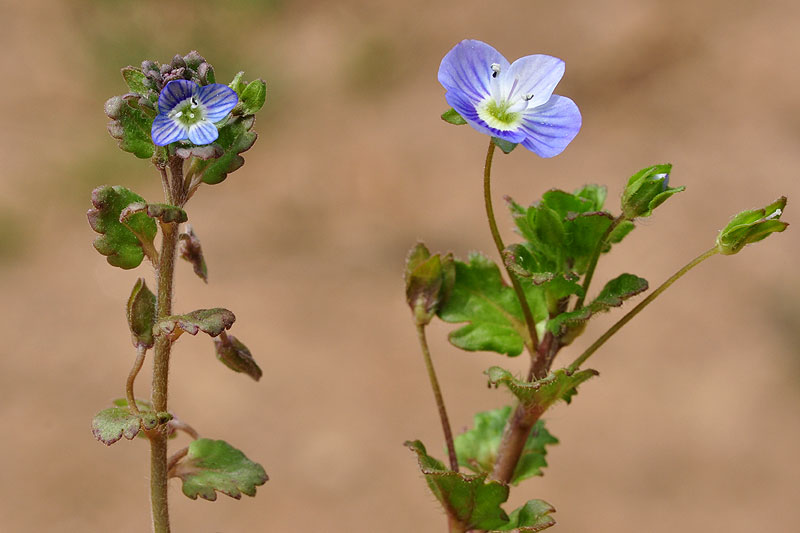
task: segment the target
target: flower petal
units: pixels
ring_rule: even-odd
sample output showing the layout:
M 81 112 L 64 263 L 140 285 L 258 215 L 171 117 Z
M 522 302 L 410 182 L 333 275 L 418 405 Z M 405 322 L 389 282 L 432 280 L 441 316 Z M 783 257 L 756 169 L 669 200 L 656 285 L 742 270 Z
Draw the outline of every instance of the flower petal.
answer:
M 468 124 L 481 133 L 500 138 L 507 141 L 515 143 L 520 143 L 526 138 L 527 134 L 521 127 L 514 130 L 499 130 L 488 125 L 484 120 L 480 118 L 474 104 L 468 100 L 466 96 L 456 91 L 448 91 L 445 96 L 447 102 L 466 120 Z
M 189 127 L 188 132 L 188 137 L 191 142 L 196 145 L 206 145 L 211 143 L 217 139 L 219 135 L 217 128 L 214 124 L 207 120 L 203 120 L 196 123 Z
M 530 55 L 515 60 L 505 72 L 500 72 L 501 94 L 506 95 L 511 99 L 511 91 L 520 95 L 534 95 L 528 104 L 529 108 L 543 105 L 548 102 L 556 86 L 563 76 L 565 69 L 565 62 L 558 58 L 546 55 Z
M 225 85 L 216 83 L 200 87 L 198 94 L 198 99 L 201 104 L 205 106 L 206 110 L 205 118 L 211 122 L 215 123 L 223 119 L 235 106 L 238 101 L 238 95 L 234 90 Z
M 187 138 L 187 131 L 186 127 L 176 120 L 169 117 L 166 113 L 161 113 L 154 119 L 151 130 L 151 136 L 154 143 L 159 146 L 164 146 L 177 141 Z
M 166 113 L 173 109 L 180 102 L 190 97 L 198 91 L 199 87 L 195 82 L 188 80 L 174 80 L 167 83 L 162 90 L 159 96 L 158 103 L 158 108 L 160 113 Z
M 509 63 L 496 49 L 485 43 L 475 40 L 463 40 L 448 52 L 441 62 L 438 74 L 438 80 L 448 92 L 457 92 L 466 96 L 476 104 L 490 94 L 489 84 L 493 73 L 491 65 L 496 63 L 500 65 L 501 73 L 509 67 Z
M 575 137 L 581 128 L 582 118 L 578 107 L 571 99 L 557 95 L 553 95 L 546 104 L 525 111 L 521 126 L 527 137 L 521 144 L 541 157 L 548 158 L 560 154 Z

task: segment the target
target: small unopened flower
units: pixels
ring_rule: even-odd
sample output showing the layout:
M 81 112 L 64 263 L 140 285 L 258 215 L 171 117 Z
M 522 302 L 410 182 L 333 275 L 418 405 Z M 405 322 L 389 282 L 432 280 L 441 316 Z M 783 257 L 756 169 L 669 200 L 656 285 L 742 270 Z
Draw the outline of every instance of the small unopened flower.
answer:
M 215 141 L 219 134 L 215 124 L 225 118 L 238 102 L 238 95 L 234 90 L 223 84 L 212 84 L 201 86 L 191 80 L 173 80 L 166 84 L 159 95 L 158 104 L 158 114 L 152 124 L 151 135 L 154 143 L 159 146 L 164 146 L 174 142 L 187 139 L 196 145 L 206 145 Z
M 488 44 L 475 40 L 464 40 L 455 46 L 442 60 L 438 75 L 439 81 L 447 91 L 446 100 L 471 126 L 480 132 L 513 143 L 518 143 L 542 157 L 552 157 L 562 152 L 578 133 L 582 122 L 580 111 L 572 99 L 552 94 L 555 87 L 562 78 L 565 68 L 563 60 L 545 55 L 531 55 L 520 58 L 510 64 L 500 53 Z

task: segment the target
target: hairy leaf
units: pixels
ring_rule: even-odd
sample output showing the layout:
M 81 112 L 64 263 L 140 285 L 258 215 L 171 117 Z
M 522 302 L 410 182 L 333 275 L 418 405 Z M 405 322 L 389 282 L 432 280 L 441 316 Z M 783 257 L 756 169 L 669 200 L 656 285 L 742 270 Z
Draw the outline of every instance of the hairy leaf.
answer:
M 200 330 L 213 337 L 217 336 L 225 330 L 230 329 L 235 320 L 235 315 L 229 310 L 222 308 L 213 308 L 196 310 L 183 315 L 175 315 L 167 317 L 159 322 L 156 327 L 161 332 L 177 337 L 182 332 L 186 332 L 192 335 L 196 335 Z
M 553 506 L 542 500 L 530 500 L 523 506 L 511 512 L 509 516 L 509 522 L 495 531 L 511 531 L 519 533 L 533 533 L 541 531 L 553 526 L 556 522 L 550 514 L 556 511 Z
M 108 446 L 116 442 L 123 436 L 130 441 L 142 430 L 151 430 L 161 424 L 167 423 L 172 417 L 169 413 L 141 409 L 140 414 L 134 414 L 126 407 L 112 407 L 99 412 L 92 421 L 92 432 L 96 439 Z
M 225 180 L 228 174 L 240 168 L 244 163 L 244 159 L 240 154 L 250 149 L 256 141 L 257 133 L 250 131 L 254 122 L 253 116 L 233 117 L 223 126 L 219 130 L 219 136 L 215 143 L 222 149 L 222 155 L 217 158 L 199 162 L 197 173 L 202 175 L 202 182 L 209 184 L 217 184 Z
M 220 492 L 236 499 L 240 499 L 242 494 L 255 497 L 257 486 L 263 485 L 269 479 L 262 466 L 250 460 L 240 451 L 224 441 L 201 438 L 190 443 L 187 456 L 176 464 L 170 472 L 171 477 L 178 477 L 183 481 L 182 490 L 185 495 L 193 500 L 198 497 L 211 501 L 217 500 L 216 492 Z
M 133 153 L 136 157 L 146 159 L 152 157 L 156 149 L 151 138 L 151 130 L 153 118 L 140 107 L 139 96 L 131 94 L 129 95 L 112 97 L 105 103 L 105 114 L 113 120 L 108 123 L 108 130 L 112 137 L 118 140 L 119 147 L 126 152 Z
M 509 371 L 497 366 L 493 366 L 486 371 L 490 383 L 496 386 L 501 384 L 507 387 L 518 399 L 521 403 L 527 406 L 537 406 L 543 411 L 559 400 L 567 400 L 571 398 L 578 385 L 597 375 L 597 371 L 592 369 L 580 370 L 571 374 L 565 369 L 560 369 L 539 380 L 531 382 L 516 379 Z
M 405 442 L 405 445 L 417 455 L 419 466 L 429 487 L 448 515 L 463 525 L 466 530 L 473 529 L 491 530 L 505 525 L 508 521 L 508 516 L 499 505 L 507 500 L 509 492 L 508 486 L 492 481 L 486 482 L 486 474 L 478 475 L 462 474 L 445 469 L 441 462 L 429 456 L 423 444 L 418 440 Z
M 109 264 L 125 269 L 136 268 L 144 258 L 143 242 L 150 247 L 157 231 L 156 223 L 144 213 L 137 213 L 129 216 L 124 224 L 120 222 L 120 214 L 130 204 L 144 202 L 143 198 L 129 190 L 119 186 L 100 186 L 92 192 L 92 207 L 87 213 L 88 221 L 93 230 L 101 234 L 93 243 L 96 250 L 107 258 Z
M 262 371 L 254 359 L 248 348 L 234 336 L 226 334 L 214 339 L 215 349 L 217 358 L 226 366 L 232 370 L 239 373 L 245 373 L 257 382 L 262 376 Z
M 509 405 L 499 409 L 479 413 L 474 416 L 474 428 L 456 436 L 454 441 L 459 464 L 479 474 L 488 474 L 492 471 L 505 427 L 512 409 Z M 510 483 L 517 485 L 521 481 L 531 477 L 543 475 L 542 468 L 547 467 L 545 446 L 559 443 L 557 438 L 553 437 L 545 428 L 544 421 L 539 419 L 534 426 L 524 448 Z

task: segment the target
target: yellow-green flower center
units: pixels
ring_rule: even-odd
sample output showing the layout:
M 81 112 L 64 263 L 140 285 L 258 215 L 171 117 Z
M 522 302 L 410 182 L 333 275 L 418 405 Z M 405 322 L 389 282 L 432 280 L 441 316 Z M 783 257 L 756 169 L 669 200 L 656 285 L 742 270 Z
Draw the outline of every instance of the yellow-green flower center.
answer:
M 479 117 L 491 127 L 503 131 L 508 131 L 516 129 L 521 120 L 522 114 L 521 112 L 510 110 L 513 103 L 508 101 L 497 102 L 495 99 L 490 97 L 485 100 L 478 105 L 476 110 Z
M 205 108 L 199 102 L 196 96 L 193 96 L 184 100 L 177 105 L 170 111 L 169 116 L 186 126 L 190 126 L 199 122 L 205 120 Z

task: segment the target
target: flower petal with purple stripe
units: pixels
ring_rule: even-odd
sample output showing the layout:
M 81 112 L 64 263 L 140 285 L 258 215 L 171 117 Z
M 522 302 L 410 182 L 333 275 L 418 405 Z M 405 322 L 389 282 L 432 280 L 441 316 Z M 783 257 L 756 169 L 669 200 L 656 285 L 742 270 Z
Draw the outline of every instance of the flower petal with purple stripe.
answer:
M 197 92 L 199 86 L 195 82 L 188 80 L 174 80 L 167 83 L 160 93 L 158 101 L 159 113 L 165 113 L 169 111 L 186 99 L 190 97 Z
M 221 120 L 235 107 L 238 102 L 238 96 L 236 92 L 228 86 L 221 84 L 211 84 L 199 88 L 198 96 L 198 100 L 205 108 L 206 115 L 205 116 L 206 120 L 215 123 Z
M 151 134 L 154 143 L 159 146 L 164 146 L 183 139 L 187 138 L 187 131 L 186 127 L 166 114 L 160 114 L 154 119 L 152 127 Z
M 215 125 L 208 121 L 201 121 L 189 127 L 188 132 L 188 139 L 196 145 L 206 145 L 211 143 L 217 139 L 219 134 Z

